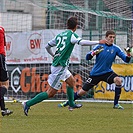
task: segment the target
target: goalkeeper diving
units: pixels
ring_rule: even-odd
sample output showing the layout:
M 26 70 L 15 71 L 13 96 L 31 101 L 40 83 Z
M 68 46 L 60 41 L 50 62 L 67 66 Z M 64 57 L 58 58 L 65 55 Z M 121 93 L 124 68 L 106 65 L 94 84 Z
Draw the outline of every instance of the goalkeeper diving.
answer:
M 96 60 L 94 66 L 90 72 L 90 74 L 87 80 L 81 89 L 74 94 L 74 100 L 75 100 L 86 94 L 87 92 L 101 81 L 104 81 L 109 84 L 115 83 L 115 91 L 113 108 L 116 109 L 124 109 L 124 107 L 123 106 L 119 104 L 119 100 L 121 93 L 122 84 L 122 80 L 119 75 L 114 72 L 111 67 L 116 57 L 117 56 L 121 58 L 124 62 L 129 63 L 131 56 L 130 51 L 131 51 L 129 47 L 125 48 L 126 53 L 126 55 L 124 51 L 122 51 L 120 47 L 115 44 L 114 43 L 114 42 L 116 35 L 114 31 L 110 30 L 106 32 L 105 39 L 107 40 L 108 44 L 100 44 L 95 46 L 92 51 L 88 52 L 86 56 L 86 60 L 91 60 L 96 54 Z M 70 104 L 68 103 L 70 102 L 66 101 L 64 102 L 59 104 L 58 106 L 60 107 L 64 107 Z

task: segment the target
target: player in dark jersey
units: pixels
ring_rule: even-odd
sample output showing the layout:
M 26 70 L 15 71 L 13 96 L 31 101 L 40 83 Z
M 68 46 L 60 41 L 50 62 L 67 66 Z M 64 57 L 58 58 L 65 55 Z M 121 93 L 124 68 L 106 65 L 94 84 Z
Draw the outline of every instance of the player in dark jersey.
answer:
M 94 66 L 91 71 L 89 76 L 85 84 L 84 84 L 82 89 L 75 93 L 74 98 L 75 100 L 79 98 L 96 85 L 101 81 L 104 81 L 108 83 L 109 84 L 115 83 L 115 91 L 114 104 L 113 108 L 118 109 L 125 109 L 118 103 L 121 92 L 122 85 L 122 81 L 120 77 L 111 69 L 112 64 L 117 56 L 121 58 L 124 62 L 129 63 L 129 62 L 131 58 L 129 50 L 128 49 L 130 48 L 125 49 L 127 53 L 127 55 L 122 51 L 120 47 L 115 44 L 114 45 L 115 36 L 116 36 L 115 32 L 110 30 L 106 32 L 106 36 L 105 37 L 108 42 L 108 44 L 104 44 L 96 45 L 93 49 L 93 50 L 89 52 L 86 56 L 86 60 L 91 60 L 96 54 L 96 61 Z M 69 104 L 68 101 L 66 102 L 64 102 L 58 105 L 59 107 L 63 107 L 68 105 Z
M 9 115 L 13 113 L 13 111 L 9 110 L 7 109 L 9 108 L 5 108 L 5 105 L 4 96 L 7 91 L 7 90 L 9 87 L 9 78 L 7 69 L 6 65 L 5 61 L 6 63 L 5 58 L 6 55 L 5 50 L 6 43 L 5 40 L 5 35 L 4 28 L 0 26 L 0 102 L 1 112 L 2 116 Z

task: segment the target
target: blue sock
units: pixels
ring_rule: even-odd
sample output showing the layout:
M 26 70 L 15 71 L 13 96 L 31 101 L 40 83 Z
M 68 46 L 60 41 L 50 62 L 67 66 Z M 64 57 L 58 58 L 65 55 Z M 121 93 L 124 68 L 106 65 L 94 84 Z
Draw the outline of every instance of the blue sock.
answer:
M 115 88 L 115 94 L 114 101 L 114 105 L 118 104 L 119 98 L 120 98 L 121 90 L 121 86 L 118 86 L 118 84 Z
M 82 96 L 79 96 L 77 92 L 75 93 L 74 94 L 74 101 L 77 99 L 81 97 Z

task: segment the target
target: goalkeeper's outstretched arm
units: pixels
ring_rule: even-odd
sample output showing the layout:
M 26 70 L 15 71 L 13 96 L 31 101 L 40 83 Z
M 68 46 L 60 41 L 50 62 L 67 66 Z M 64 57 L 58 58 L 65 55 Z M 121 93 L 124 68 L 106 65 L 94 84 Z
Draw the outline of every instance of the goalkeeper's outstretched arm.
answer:
M 130 62 L 131 56 L 131 47 L 128 47 L 124 48 L 124 49 L 127 55 L 126 57 L 126 61 L 124 62 L 129 63 Z
M 91 60 L 94 56 L 98 54 L 104 50 L 103 46 L 101 46 L 96 49 L 89 52 L 86 56 L 86 60 Z

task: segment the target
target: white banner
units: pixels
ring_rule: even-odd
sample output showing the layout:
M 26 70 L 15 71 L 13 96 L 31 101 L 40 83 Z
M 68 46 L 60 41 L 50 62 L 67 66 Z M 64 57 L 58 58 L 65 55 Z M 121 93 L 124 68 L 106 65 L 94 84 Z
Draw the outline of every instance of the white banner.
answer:
M 50 63 L 52 62 L 52 58 L 47 52 L 45 49 L 45 45 L 46 45 L 48 41 L 55 37 L 55 36 L 63 31 L 64 30 L 58 30 L 46 29 L 48 30 L 43 30 L 27 32 L 17 33 L 7 33 L 6 36 L 6 48 L 7 60 L 7 64 L 23 64 L 46 63 Z M 70 63 L 80 63 L 81 57 L 81 46 L 77 45 L 75 45 L 75 47 L 73 51 L 70 59 Z M 76 32 L 81 38 L 82 34 L 82 30 L 77 30 Z M 53 51 L 55 51 L 55 48 L 53 48 Z

